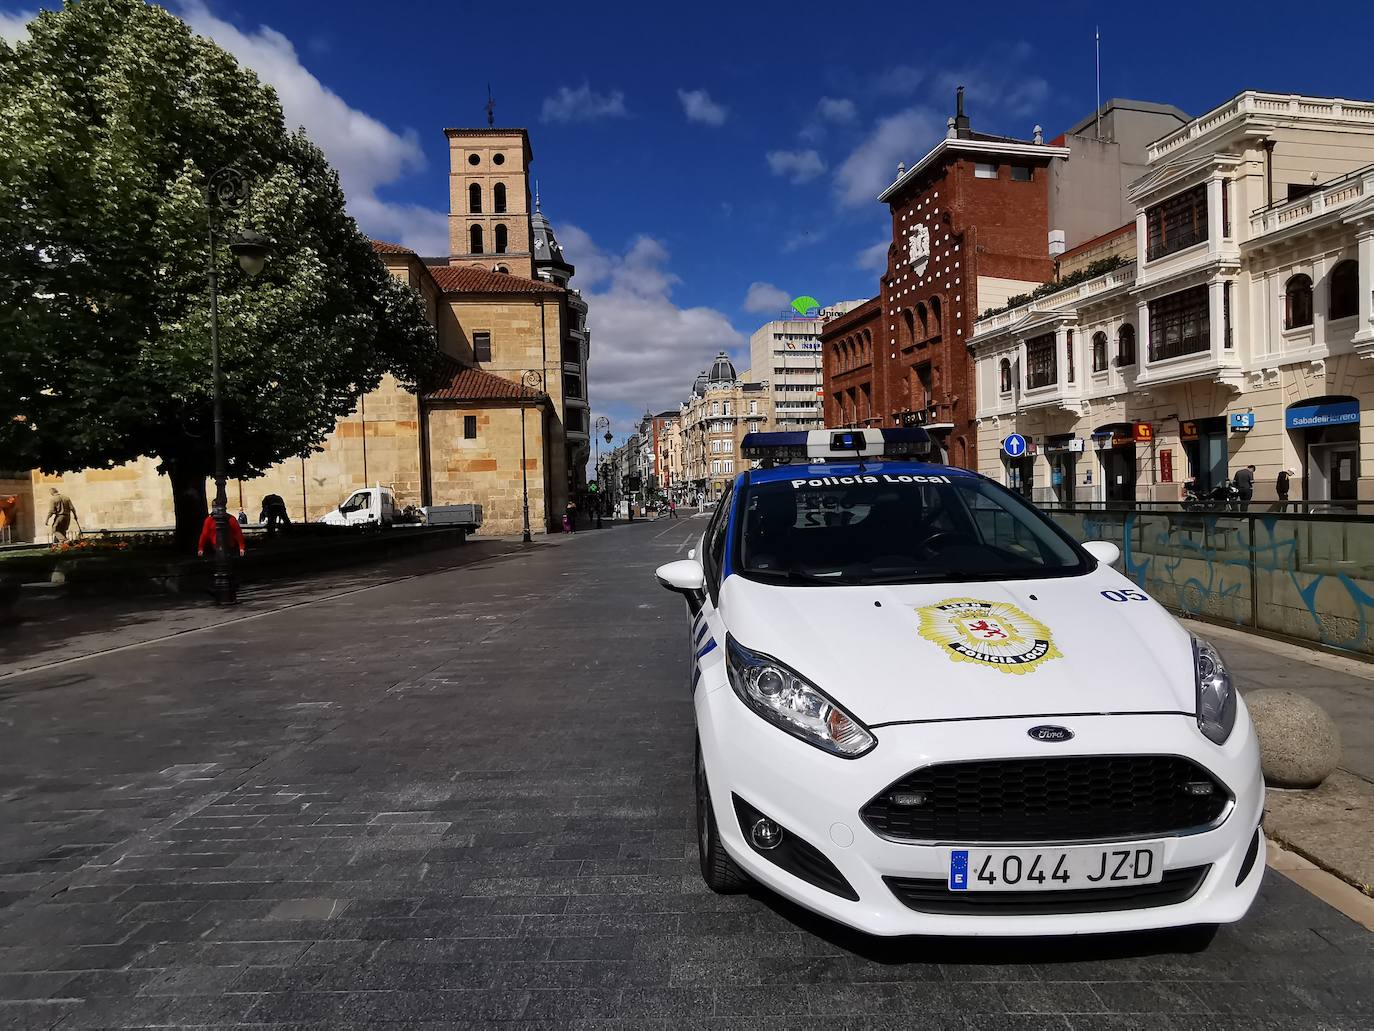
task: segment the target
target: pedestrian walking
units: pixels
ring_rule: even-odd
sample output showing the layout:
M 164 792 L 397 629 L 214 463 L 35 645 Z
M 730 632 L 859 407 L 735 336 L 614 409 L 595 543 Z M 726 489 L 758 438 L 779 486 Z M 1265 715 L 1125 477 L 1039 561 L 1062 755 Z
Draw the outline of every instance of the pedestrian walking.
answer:
M 1280 502 L 1281 510 L 1286 510 L 1288 505 L 1292 475 L 1289 469 L 1281 469 L 1277 475 L 1275 487 L 1278 500 Z
M 237 515 L 237 517 L 240 527 L 247 525 L 248 519 L 245 511 L 241 507 Z
M 567 533 L 576 533 L 575 523 L 577 510 L 577 505 L 571 499 L 567 502 L 564 519 L 565 529 Z
M 44 525 L 51 524 L 52 529 L 50 547 L 55 548 L 68 542 L 68 530 L 72 522 L 75 521 L 79 535 L 82 530 L 74 505 L 68 497 L 55 487 L 50 488 L 51 500 L 49 513 Z
M 668 501 L 668 513 L 670 519 L 678 519 L 676 502 L 673 500 Z
M 207 515 L 202 527 L 197 548 L 197 556 L 204 556 L 207 547 L 212 551 L 216 549 L 217 535 L 217 528 L 214 513 Z M 239 523 L 233 514 L 226 513 L 226 518 L 230 540 L 237 549 L 239 556 L 243 557 L 245 553 L 245 540 Z
M 1251 464 L 1236 472 L 1234 482 L 1239 494 L 1239 503 L 1238 507 L 1240 511 L 1247 511 L 1254 492 L 1254 475 L 1256 467 Z

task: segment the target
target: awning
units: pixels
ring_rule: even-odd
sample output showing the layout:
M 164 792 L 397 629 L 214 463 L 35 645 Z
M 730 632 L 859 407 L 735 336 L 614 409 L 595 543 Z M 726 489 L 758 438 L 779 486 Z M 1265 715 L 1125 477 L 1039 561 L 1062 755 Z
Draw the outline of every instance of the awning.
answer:
M 1360 423 L 1360 411 L 1359 402 L 1353 398 L 1321 398 L 1290 406 L 1285 412 L 1285 428 L 1290 429 L 1303 429 L 1337 425 L 1354 425 Z

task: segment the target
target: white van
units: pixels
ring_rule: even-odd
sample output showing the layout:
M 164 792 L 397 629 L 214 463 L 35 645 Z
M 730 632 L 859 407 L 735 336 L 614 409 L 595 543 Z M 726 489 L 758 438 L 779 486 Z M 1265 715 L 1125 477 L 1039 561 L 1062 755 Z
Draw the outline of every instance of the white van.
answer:
M 367 525 L 390 526 L 398 520 L 399 511 L 394 494 L 390 488 L 378 486 L 355 491 L 334 511 L 327 514 L 320 521 L 326 524 L 342 526 L 355 525 Z

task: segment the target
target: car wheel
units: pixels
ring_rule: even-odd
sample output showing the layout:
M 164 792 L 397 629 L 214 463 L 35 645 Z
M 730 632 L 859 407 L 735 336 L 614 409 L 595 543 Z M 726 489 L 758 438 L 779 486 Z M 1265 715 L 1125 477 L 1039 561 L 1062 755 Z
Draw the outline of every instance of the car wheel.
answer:
M 716 893 L 729 894 L 742 891 L 748 883 L 748 878 L 728 854 L 722 845 L 711 801 L 701 749 L 698 740 L 695 757 L 695 786 L 697 833 L 701 873 L 708 887 Z

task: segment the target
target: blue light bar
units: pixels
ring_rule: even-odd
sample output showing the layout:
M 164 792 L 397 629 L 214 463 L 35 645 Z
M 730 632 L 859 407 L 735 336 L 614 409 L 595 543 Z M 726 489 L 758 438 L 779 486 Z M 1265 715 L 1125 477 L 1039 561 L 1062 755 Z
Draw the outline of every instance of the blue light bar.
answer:
M 746 434 L 741 445 L 743 458 L 775 464 L 790 464 L 810 460 L 831 460 L 847 458 L 897 458 L 923 456 L 938 453 L 928 433 L 922 428 L 868 429 L 756 432 Z

